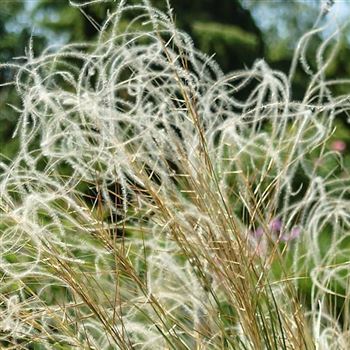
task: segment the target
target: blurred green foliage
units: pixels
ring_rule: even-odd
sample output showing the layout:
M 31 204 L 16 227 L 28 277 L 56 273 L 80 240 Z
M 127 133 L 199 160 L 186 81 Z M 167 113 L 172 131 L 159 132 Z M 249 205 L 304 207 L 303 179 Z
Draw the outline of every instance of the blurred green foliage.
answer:
M 23 25 L 20 21 L 22 15 L 25 10 L 25 2 L 21 1 L 6 1 L 1 4 L 0 13 L 0 64 L 7 63 L 14 59 L 25 55 L 31 39 L 32 31 L 30 25 Z M 17 120 L 17 114 L 10 105 L 20 105 L 20 99 L 12 86 L 2 86 L 0 89 L 0 153 L 6 157 L 12 158 L 15 153 L 18 146 L 18 140 L 11 139 Z M 33 51 L 38 54 L 44 47 L 47 41 L 44 36 L 36 36 L 33 42 Z M 0 69 L 0 84 L 10 82 L 13 78 L 13 72 L 10 68 Z
M 310 28 L 317 15 L 319 5 L 317 1 L 303 2 L 292 0 L 287 3 L 277 2 L 271 3 L 249 0 L 220 0 L 216 2 L 209 0 L 172 0 L 176 24 L 190 34 L 198 48 L 210 55 L 215 54 L 215 58 L 225 72 L 251 65 L 258 57 L 263 57 L 275 68 L 288 73 L 294 48 L 299 37 Z M 32 36 L 34 53 L 38 53 L 48 44 L 90 41 L 94 40 L 99 32 L 99 28 L 103 23 L 107 13 L 115 8 L 118 2 L 111 0 L 85 7 L 81 10 L 69 5 L 69 0 L 35 0 L 29 7 L 27 1 L 4 1 L 0 14 L 0 62 L 5 63 L 16 57 L 25 55 Z M 0 88 L 0 153 L 10 158 L 14 156 L 18 141 L 11 139 L 16 123 L 17 114 L 10 105 L 20 105 L 20 101 L 12 86 Z M 331 77 L 347 77 L 350 72 L 350 64 L 348 60 L 350 53 L 347 37 L 342 37 L 339 51 L 325 73 Z M 308 77 L 297 69 L 293 90 L 293 97 L 297 99 L 302 98 Z M 334 135 L 350 146 L 350 135 L 348 127 L 343 122 L 337 127 L 346 131 L 341 132 Z M 11 80 L 13 72 L 9 69 L 1 69 L 0 74 L 0 84 Z M 309 59 L 312 67 L 316 46 L 321 42 L 321 38 L 313 42 Z M 166 11 L 166 2 L 162 0 L 151 0 L 154 6 Z M 338 89 L 340 93 L 346 93 L 348 89 L 346 85 Z M 129 3 L 137 4 L 140 0 L 129 0 Z M 346 119 L 347 115 L 340 118 Z
M 286 2 L 272 3 L 280 9 L 276 12 L 284 19 L 285 26 L 281 29 L 276 24 L 269 9 L 272 5 L 268 1 L 208 0 L 171 0 L 177 25 L 189 33 L 199 49 L 210 55 L 215 54 L 215 58 L 225 72 L 251 65 L 257 57 L 264 57 L 274 68 L 288 72 L 295 44 L 304 31 L 311 27 L 317 12 L 306 10 L 314 7 L 314 2 L 306 3 L 295 1 L 288 1 L 288 10 L 286 10 Z M 50 0 L 37 0 L 36 4 L 31 10 L 32 23 L 19 24 L 17 20 L 28 9 L 23 1 L 5 1 L 0 10 L 0 63 L 5 63 L 16 57 L 25 55 L 34 27 L 39 34 L 33 35 L 34 53 L 38 53 L 47 43 L 91 41 L 95 39 L 108 11 L 113 10 L 117 2 L 109 1 L 84 8 L 84 12 L 69 5 L 68 1 Z M 20 102 L 12 86 L 0 88 L 0 153 L 9 158 L 13 157 L 18 146 L 18 141 L 11 138 L 17 119 L 17 113 L 10 106 L 11 104 L 19 106 Z M 322 166 L 325 173 L 336 168 L 335 175 L 340 177 L 342 172 L 348 172 L 350 168 L 350 134 L 348 126 L 342 120 L 348 116 L 340 116 L 340 120 L 336 122 L 336 130 L 329 144 L 334 140 L 343 140 L 348 148 L 343 164 L 339 167 L 337 157 L 330 157 L 330 161 Z M 350 51 L 347 39 L 342 37 L 339 51 L 326 72 L 330 77 L 348 77 L 350 72 Z M 301 98 L 307 77 L 298 70 L 293 91 L 294 98 Z M 270 17 L 270 26 L 260 29 L 252 14 L 256 9 Z M 299 287 L 306 297 L 312 288 L 307 276 L 312 266 L 301 266 L 305 271 L 305 280 L 300 280 Z M 10 80 L 13 74 L 10 69 L 0 70 L 0 84 Z M 164 9 L 165 0 L 152 0 L 153 5 Z M 329 234 L 319 243 L 326 248 Z M 302 181 L 302 174 L 299 174 L 297 188 Z M 343 91 L 336 92 L 346 93 L 349 86 L 344 86 Z M 309 161 L 312 162 L 318 160 L 311 155 Z M 286 257 L 288 263 L 292 264 L 292 257 Z M 281 30 L 288 34 L 281 38 Z M 281 23 L 282 18 L 277 18 L 277 23 Z M 280 272 L 276 266 L 276 275 Z M 314 45 L 321 42 L 321 37 Z M 310 56 L 310 63 L 315 58 Z M 130 1 L 137 4 L 137 0 Z
M 5 2 L 0 11 L 0 63 L 8 62 L 15 57 L 24 55 L 32 34 L 34 51 L 38 53 L 47 43 L 55 44 L 57 42 L 81 42 L 94 40 L 98 34 L 108 11 L 112 11 L 118 2 L 109 1 L 85 7 L 83 11 L 69 5 L 69 1 L 43 0 L 38 0 L 30 6 L 24 1 L 17 1 Z M 225 71 L 241 68 L 245 65 L 251 65 L 255 59 L 263 54 L 263 45 L 262 34 L 255 23 L 250 11 L 246 10 L 238 0 L 220 0 L 220 6 L 209 0 L 174 0 L 170 2 L 174 8 L 175 20 L 177 25 L 188 32 L 193 38 L 196 46 L 211 55 L 215 53 L 216 59 Z M 12 140 L 11 136 L 16 124 L 17 114 L 9 105 L 19 105 L 19 101 L 12 86 L 0 88 L 0 153 L 10 158 L 14 156 L 17 146 L 17 140 Z M 12 77 L 10 70 L 0 70 L 0 82 L 10 81 Z M 165 10 L 165 0 L 152 0 L 153 5 Z M 31 20 L 26 23 L 21 23 L 20 19 L 24 17 Z M 131 0 L 130 3 L 138 4 L 139 0 Z
M 215 58 L 225 72 L 249 66 L 259 57 L 264 57 L 275 69 L 279 69 L 287 73 L 298 38 L 311 27 L 319 9 L 318 1 L 303 2 L 295 0 L 273 3 L 250 0 L 220 0 L 216 2 L 209 0 L 172 0 L 176 24 L 191 35 L 196 46 L 209 55 L 215 54 Z M 34 0 L 29 7 L 27 1 L 5 1 L 0 11 L 0 63 L 6 63 L 15 57 L 24 56 L 32 36 L 34 52 L 38 53 L 48 44 L 91 41 L 95 39 L 108 11 L 112 11 L 119 2 L 111 0 L 85 7 L 81 10 L 69 5 L 69 0 Z M 19 100 L 12 86 L 0 88 L 0 153 L 12 159 L 18 143 L 11 139 L 18 115 L 9 105 L 19 105 Z M 348 59 L 350 52 L 347 38 L 342 37 L 338 53 L 328 68 L 326 73 L 331 77 L 347 77 L 350 72 L 350 66 Z M 301 70 L 297 70 L 292 95 L 297 99 L 302 98 L 307 77 Z M 350 142 L 350 131 L 345 127 L 345 132 L 334 134 L 349 146 Z M 0 82 L 11 81 L 11 69 L 1 69 L 0 74 Z M 309 59 L 312 66 L 316 46 L 321 42 L 321 38 L 313 42 Z M 166 2 L 162 0 L 152 0 L 151 4 L 166 11 Z M 349 86 L 343 86 L 338 93 L 346 93 Z M 140 0 L 128 0 L 132 4 L 137 4 Z M 341 130 L 346 124 L 342 123 Z M 348 116 L 340 116 L 344 119 Z
M 174 8 L 174 12 L 176 24 L 190 34 L 199 48 L 209 54 L 216 54 L 216 58 L 221 66 L 226 71 L 241 68 L 243 64 L 250 65 L 255 59 L 263 54 L 263 41 L 261 32 L 255 23 L 250 11 L 246 10 L 238 0 L 220 0 L 220 7 L 209 0 L 174 0 L 170 2 Z M 112 11 L 117 2 L 109 1 L 84 7 L 83 12 L 73 7 L 68 6 L 65 1 L 39 0 L 34 10 L 34 18 L 37 18 L 38 25 L 58 35 L 66 34 L 68 42 L 79 41 L 89 41 L 94 39 L 98 33 L 98 27 L 102 25 L 108 11 Z M 166 11 L 165 0 L 154 0 L 150 2 L 156 7 Z M 139 0 L 130 0 L 129 4 L 139 4 Z M 246 51 L 249 55 L 243 55 Z

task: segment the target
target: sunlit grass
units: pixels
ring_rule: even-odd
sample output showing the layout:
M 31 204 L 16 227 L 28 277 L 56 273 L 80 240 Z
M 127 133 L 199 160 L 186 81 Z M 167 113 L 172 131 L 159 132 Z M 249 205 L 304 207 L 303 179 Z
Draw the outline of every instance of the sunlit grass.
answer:
M 73 44 L 34 58 L 29 51 L 25 65 L 9 64 L 1 68 L 16 70 L 14 83 L 22 100 L 16 134 L 21 144 L 17 156 L 11 161 L 5 159 L 1 162 L 0 193 L 1 248 L 0 325 L 1 346 L 14 349 L 347 349 L 349 344 L 348 285 L 349 215 L 349 177 L 342 164 L 342 143 L 334 144 L 334 120 L 348 109 L 347 97 L 331 95 L 329 85 L 350 83 L 346 80 L 327 82 L 324 72 L 334 52 L 336 35 L 324 43 L 316 54 L 317 71 L 313 73 L 307 66 L 305 54 L 316 30 L 306 33 L 297 48 L 289 76 L 272 69 L 262 60 L 257 60 L 253 68 L 224 75 L 215 61 L 194 48 L 190 37 L 175 28 L 170 11 L 163 14 L 144 1 L 140 6 L 126 6 L 122 1 L 108 18 L 95 45 Z M 298 61 L 310 79 L 303 101 L 292 100 L 291 86 Z M 126 28 L 123 15 L 132 12 L 136 19 Z

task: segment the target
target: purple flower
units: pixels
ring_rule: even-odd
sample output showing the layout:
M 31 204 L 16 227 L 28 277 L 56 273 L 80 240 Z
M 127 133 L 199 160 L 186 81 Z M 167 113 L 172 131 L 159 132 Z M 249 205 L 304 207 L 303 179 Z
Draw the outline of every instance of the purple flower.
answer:
M 280 232 L 282 228 L 282 221 L 280 219 L 276 218 L 274 219 L 270 222 L 270 223 L 269 227 L 272 233 L 276 233 L 276 234 L 280 233 Z
M 258 227 L 254 232 L 254 236 L 258 238 L 260 238 L 264 233 L 264 231 L 262 227 Z
M 296 226 L 294 226 L 291 230 L 289 234 L 286 234 L 281 237 L 281 240 L 285 242 L 287 242 L 295 239 L 299 237 L 301 232 L 301 231 L 300 227 Z
M 344 141 L 340 140 L 336 140 L 332 142 L 330 148 L 334 151 L 340 152 L 341 153 L 345 151 L 346 147 L 346 143 Z
M 291 231 L 290 236 L 290 238 L 291 240 L 299 237 L 301 232 L 301 231 L 300 227 L 296 226 L 294 226 Z

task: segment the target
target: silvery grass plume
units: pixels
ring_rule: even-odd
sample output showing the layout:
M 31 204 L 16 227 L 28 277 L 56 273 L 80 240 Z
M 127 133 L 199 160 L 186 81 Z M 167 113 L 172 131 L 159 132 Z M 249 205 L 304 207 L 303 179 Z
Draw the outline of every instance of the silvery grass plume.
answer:
M 308 64 L 306 57 L 310 43 L 324 28 L 320 26 L 325 14 L 324 9 L 313 29 L 302 37 L 297 47 L 289 76 L 273 70 L 261 59 L 252 68 L 225 75 L 213 59 L 195 49 L 189 36 L 175 28 L 170 7 L 167 14 L 153 8 L 147 1 L 131 6 L 120 0 L 114 13 L 108 15 L 96 43 L 71 44 L 55 50 L 49 48 L 36 58 L 29 47 L 25 62 L 2 65 L 2 69 L 12 69 L 16 72 L 13 84 L 22 100 L 15 136 L 21 141 L 18 153 L 12 163 L 2 160 L 0 181 L 1 201 L 1 312 L 0 325 L 2 346 L 14 349 L 349 349 L 348 298 L 349 255 L 344 241 L 349 239 L 349 178 L 338 178 L 322 168 L 322 162 L 339 155 L 326 150 L 325 144 L 332 132 L 334 119 L 349 109 L 349 95 L 334 96 L 333 86 L 349 84 L 349 80 L 326 80 L 326 70 L 337 51 L 338 31 L 328 37 L 317 49 L 314 62 Z M 303 100 L 293 101 L 291 89 L 296 70 L 301 68 L 310 76 Z M 306 301 L 299 294 L 300 283 L 305 279 L 311 280 L 311 294 Z M 342 324 L 335 307 L 334 294 L 343 298 Z M 325 252 L 321 248 L 321 234 L 327 236 L 329 243 Z M 302 174 L 302 183 L 295 181 Z

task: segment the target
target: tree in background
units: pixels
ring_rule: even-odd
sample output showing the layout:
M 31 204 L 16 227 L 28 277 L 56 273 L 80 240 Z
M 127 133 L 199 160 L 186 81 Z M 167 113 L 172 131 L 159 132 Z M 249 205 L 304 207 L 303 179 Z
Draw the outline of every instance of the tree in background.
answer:
M 215 59 L 225 72 L 251 66 L 256 58 L 263 57 L 276 68 L 286 72 L 289 68 L 293 50 L 298 37 L 311 27 L 319 8 L 319 1 L 313 0 L 306 2 L 293 0 L 286 2 L 273 2 L 246 0 L 221 0 L 217 2 L 210 0 L 171 0 L 174 11 L 175 20 L 178 26 L 190 34 L 198 48 L 210 55 L 215 54 Z M 85 7 L 81 10 L 69 5 L 69 1 L 37 0 L 30 14 L 21 1 L 6 2 L 0 12 L 0 62 L 7 62 L 13 57 L 23 55 L 32 31 L 31 27 L 35 26 L 35 33 L 40 32 L 33 39 L 34 47 L 40 48 L 44 40 L 54 43 L 59 42 L 78 42 L 91 41 L 96 37 L 108 11 L 112 11 L 119 1 L 110 1 Z M 0 100 L 1 120 L 7 120 L 0 125 L 1 152 L 9 155 L 14 148 L 9 141 L 15 125 L 13 111 L 6 105 L 11 102 L 10 90 L 2 88 Z M 345 37 L 339 51 L 326 73 L 331 76 L 347 76 L 350 72 L 350 66 L 347 59 L 350 53 Z M 302 96 L 307 77 L 297 70 L 293 93 L 296 98 Z M 25 9 L 32 23 L 21 25 L 16 22 Z M 163 0 L 151 0 L 153 5 L 164 10 L 167 3 Z M 129 0 L 129 3 L 137 4 L 140 0 Z M 0 76 L 1 82 L 6 77 Z
M 6 2 L 0 11 L 0 63 L 8 62 L 15 57 L 25 55 L 25 48 L 29 46 L 31 35 L 34 47 L 34 51 L 39 52 L 47 41 L 52 43 L 83 42 L 93 40 L 98 34 L 108 11 L 112 11 L 118 2 L 111 1 L 101 4 L 84 7 L 83 11 L 69 5 L 69 1 L 37 0 L 37 4 L 31 5 L 32 9 L 23 1 L 16 1 Z M 201 50 L 211 55 L 215 54 L 216 59 L 224 71 L 228 71 L 242 68 L 246 65 L 250 66 L 256 58 L 263 55 L 263 37 L 249 10 L 244 8 L 238 0 L 222 0 L 219 7 L 215 2 L 208 0 L 174 0 L 170 2 L 174 9 L 175 19 L 178 26 L 188 32 L 195 41 L 195 45 Z M 2 87 L 0 91 L 0 145 L 1 153 L 11 158 L 15 152 L 16 146 L 11 138 L 16 122 L 16 114 L 8 104 L 15 104 L 14 97 L 9 88 Z M 165 0 L 152 0 L 153 5 L 164 10 Z M 0 74 L 0 82 L 9 81 L 11 73 L 9 69 L 6 77 Z M 139 0 L 131 0 L 130 3 L 138 4 Z M 24 19 L 25 23 L 21 23 L 20 19 Z
M 287 73 L 289 68 L 293 53 L 298 40 L 313 26 L 321 7 L 334 18 L 328 23 L 323 32 L 318 33 L 319 41 L 315 40 L 311 45 L 315 48 L 311 52 L 315 51 L 318 46 L 324 38 L 335 30 L 338 26 L 342 26 L 350 14 L 350 3 L 338 1 L 336 9 L 331 7 L 336 3 L 332 0 L 313 0 L 303 1 L 299 0 L 277 1 L 241 0 L 242 4 L 251 14 L 256 21 L 256 25 L 261 29 L 262 34 L 265 45 L 265 53 L 264 57 L 273 67 L 281 70 Z M 349 76 L 350 72 L 350 66 L 348 62 L 349 54 L 350 56 L 348 30 L 343 30 L 340 38 L 339 49 L 336 57 L 334 57 L 326 72 L 329 77 Z M 297 87 L 294 92 L 300 97 L 302 94 L 302 87 L 305 86 L 305 77 L 299 75 Z M 315 57 L 310 56 L 307 63 L 312 67 L 315 61 Z M 334 10 L 338 10 L 337 14 L 333 14 Z
M 239 0 L 221 0 L 219 5 L 211 0 L 174 0 L 170 2 L 174 9 L 176 24 L 191 35 L 197 47 L 210 55 L 215 54 L 216 59 L 225 72 L 235 69 L 241 68 L 245 65 L 251 65 L 256 58 L 262 56 L 264 47 L 261 30 L 257 26 L 249 10 L 244 8 Z M 117 2 L 111 1 L 101 4 L 85 7 L 82 12 L 63 1 L 40 0 L 34 10 L 34 15 L 38 20 L 39 25 L 57 35 L 67 34 L 67 42 L 92 40 L 98 33 L 99 27 L 106 17 L 106 13 L 116 6 Z M 152 0 L 152 4 L 156 7 L 165 10 L 165 0 Z M 139 0 L 133 0 L 128 3 L 138 4 Z
M 31 29 L 29 25 L 21 23 L 22 15 L 25 10 L 25 2 L 19 1 L 6 1 L 1 4 L 0 15 L 0 64 L 8 62 L 15 58 L 25 55 L 31 36 Z M 0 86 L 0 154 L 11 157 L 15 151 L 16 147 L 16 141 L 12 141 L 11 137 L 16 123 L 16 114 L 10 105 L 15 105 L 18 100 L 11 86 Z M 12 79 L 12 69 L 0 69 L 0 84 L 4 84 Z M 33 42 L 33 50 L 38 53 L 44 46 L 46 41 L 43 36 L 37 36 Z

